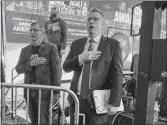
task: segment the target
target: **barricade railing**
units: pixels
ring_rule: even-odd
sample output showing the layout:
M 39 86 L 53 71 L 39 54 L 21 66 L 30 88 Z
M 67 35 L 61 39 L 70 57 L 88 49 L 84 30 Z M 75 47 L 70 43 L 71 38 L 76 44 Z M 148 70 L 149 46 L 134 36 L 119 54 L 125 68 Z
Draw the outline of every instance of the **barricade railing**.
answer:
M 10 90 L 11 89 L 11 112 L 8 113 L 11 114 L 11 118 L 13 118 L 14 107 L 13 106 L 13 87 L 11 88 L 8 88 L 8 89 L 5 93 L 6 96 Z M 11 72 L 11 83 L 13 84 L 15 79 L 21 74 L 18 74 L 14 75 L 14 71 L 16 70 L 16 67 L 14 67 Z M 71 81 L 71 79 L 64 79 L 66 80 L 61 80 L 61 83 L 70 83 Z M 25 101 L 24 100 L 16 107 L 19 108 Z M 24 108 L 25 110 L 26 105 Z
M 41 109 L 40 111 L 41 104 L 40 106 L 41 102 L 41 90 L 50 90 L 51 94 L 50 98 L 51 102 L 50 100 L 49 115 L 49 124 L 52 124 L 52 119 L 53 121 L 52 114 L 53 111 L 52 110 L 53 103 L 52 105 L 53 95 L 53 91 L 63 91 L 63 100 L 62 115 L 64 118 L 64 108 L 65 110 L 64 105 L 64 96 L 66 91 L 74 100 L 75 104 L 75 105 L 74 124 L 78 124 L 79 122 L 79 115 L 83 115 L 84 114 L 79 114 L 79 101 L 75 93 L 72 91 L 68 89 L 61 87 L 56 86 L 40 85 L 24 84 L 14 84 L 2 83 L 2 89 L 1 87 L 2 91 L 1 101 L 2 107 L 1 106 L 2 110 L 2 122 L 5 121 L 5 104 L 6 106 L 5 101 L 5 88 L 13 88 L 11 89 L 15 88 L 15 108 L 14 112 L 15 116 L 15 125 L 17 122 L 17 116 L 16 118 L 17 110 L 17 88 L 26 88 L 27 90 L 27 101 L 26 99 L 27 104 L 25 105 L 27 105 L 26 112 L 26 120 L 28 125 L 28 116 L 29 100 L 29 93 L 30 89 L 37 89 L 39 94 L 38 99 L 38 124 L 40 124 L 40 115 Z M 64 124 L 64 120 L 63 120 L 61 124 Z

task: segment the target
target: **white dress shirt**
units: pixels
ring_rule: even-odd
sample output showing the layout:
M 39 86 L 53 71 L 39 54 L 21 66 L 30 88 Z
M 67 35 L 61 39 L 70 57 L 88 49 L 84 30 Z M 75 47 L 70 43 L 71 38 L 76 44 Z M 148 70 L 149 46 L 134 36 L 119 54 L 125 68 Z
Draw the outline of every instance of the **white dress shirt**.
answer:
M 93 51 L 96 51 L 99 45 L 101 38 L 101 34 L 92 39 L 94 40 L 93 45 Z M 78 84 L 77 89 L 77 94 L 80 95 L 81 87 L 82 76 L 83 72 L 83 67 L 80 75 Z M 84 50 L 88 50 L 90 44 L 89 40 L 93 38 L 88 37 L 85 45 Z M 80 61 L 80 55 L 78 59 L 79 59 L 79 64 L 82 65 L 84 64 L 82 63 L 85 63 Z M 90 75 L 89 76 L 91 76 L 91 70 L 92 65 L 93 61 L 91 61 L 90 71 Z M 89 88 L 90 86 L 91 77 L 89 77 Z

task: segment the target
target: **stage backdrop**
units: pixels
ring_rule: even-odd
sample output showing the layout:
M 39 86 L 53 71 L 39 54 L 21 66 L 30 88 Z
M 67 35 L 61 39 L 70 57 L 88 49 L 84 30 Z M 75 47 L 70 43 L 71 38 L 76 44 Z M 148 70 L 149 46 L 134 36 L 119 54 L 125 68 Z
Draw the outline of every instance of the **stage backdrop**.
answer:
M 64 19 L 66 21 L 68 34 L 68 40 L 69 44 L 72 41 L 81 37 L 87 36 L 86 27 L 86 18 L 88 7 L 88 3 L 90 2 L 84 1 L 65 1 L 67 2 L 61 1 L 7 1 L 6 4 L 6 24 L 7 42 L 13 42 L 18 43 L 25 42 L 29 42 L 29 32 L 30 24 L 35 21 L 39 20 L 44 22 L 48 20 L 49 16 L 50 9 L 53 5 L 57 5 L 58 9 L 59 9 L 60 17 Z

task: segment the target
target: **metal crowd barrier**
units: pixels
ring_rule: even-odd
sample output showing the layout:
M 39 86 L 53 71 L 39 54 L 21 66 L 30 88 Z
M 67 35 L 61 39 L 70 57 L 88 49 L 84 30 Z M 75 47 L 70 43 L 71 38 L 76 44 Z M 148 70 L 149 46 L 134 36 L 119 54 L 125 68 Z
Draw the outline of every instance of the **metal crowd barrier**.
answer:
M 37 101 L 39 101 L 38 105 L 39 103 L 38 110 L 38 124 L 40 124 L 40 111 L 41 113 L 40 109 L 41 105 L 40 106 L 41 100 L 41 90 L 46 90 L 46 89 L 51 91 L 51 100 L 53 100 L 53 91 L 63 91 L 63 101 L 64 99 L 65 92 L 66 92 L 71 95 L 74 100 L 75 104 L 75 111 L 74 120 L 74 124 L 78 124 L 79 122 L 79 115 L 84 117 L 82 118 L 85 119 L 85 116 L 83 114 L 79 114 L 79 101 L 77 97 L 74 92 L 68 89 L 61 87 L 55 86 L 39 85 L 23 84 L 12 84 L 2 83 L 2 97 L 1 95 L 2 103 L 2 108 L 1 106 L 2 112 L 2 122 L 5 121 L 5 88 L 13 88 L 11 89 L 15 88 L 15 112 L 14 110 L 15 118 L 15 125 L 17 122 L 17 116 L 16 118 L 17 110 L 17 88 L 27 88 L 27 100 L 26 117 L 27 124 L 29 124 L 28 121 L 28 115 L 29 99 L 29 89 L 37 89 L 39 93 L 39 100 Z M 52 124 L 52 119 L 53 121 L 52 116 L 52 101 L 50 101 L 49 116 L 49 123 Z M 63 110 L 62 114 L 64 118 L 64 100 L 63 102 Z M 64 124 L 64 119 L 63 122 L 62 124 Z M 84 120 L 83 123 L 85 122 Z
M 12 119 L 13 119 L 13 114 L 14 110 L 13 103 L 13 87 L 11 88 L 8 88 L 8 89 L 5 93 L 6 96 L 10 90 L 11 89 L 11 112 L 8 114 L 10 114 Z M 14 72 L 16 68 L 17 67 L 14 67 L 11 72 L 11 81 L 13 85 L 14 81 L 20 74 L 16 74 L 14 77 Z M 67 79 L 65 80 L 61 80 L 61 83 L 70 83 L 71 81 L 71 79 Z M 24 100 L 16 107 L 19 108 L 25 101 Z M 24 109 L 27 107 L 25 106 L 23 109 Z

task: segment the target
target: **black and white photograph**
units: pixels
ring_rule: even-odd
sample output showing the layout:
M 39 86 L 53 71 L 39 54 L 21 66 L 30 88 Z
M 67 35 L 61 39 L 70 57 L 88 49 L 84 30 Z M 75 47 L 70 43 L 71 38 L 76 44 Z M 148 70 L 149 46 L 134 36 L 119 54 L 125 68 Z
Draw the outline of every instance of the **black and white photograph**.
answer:
M 114 0 L 59 0 L 50 1 L 44 0 L 33 0 L 29 1 L 19 0 L 0 0 L 1 22 L 0 29 L 1 37 L 0 48 L 1 62 L 0 113 L 0 121 L 2 125 L 8 125 L 12 124 L 19 125 L 93 125 L 99 124 L 102 125 L 141 125 L 148 124 L 162 125 L 167 123 L 167 107 L 166 96 L 167 71 L 166 67 L 167 61 L 167 1 L 143 1 L 139 0 L 135 1 L 129 0 L 118 1 Z

